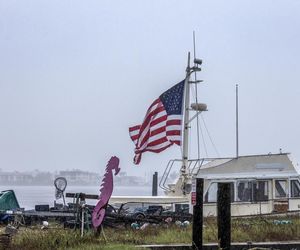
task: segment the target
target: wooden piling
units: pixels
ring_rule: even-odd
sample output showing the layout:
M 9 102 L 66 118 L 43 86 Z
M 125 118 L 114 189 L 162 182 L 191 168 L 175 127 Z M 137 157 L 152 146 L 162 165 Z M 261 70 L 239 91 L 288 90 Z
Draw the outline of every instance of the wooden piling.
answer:
M 218 183 L 217 202 L 217 215 L 218 233 L 218 237 L 219 245 L 220 249 L 227 250 L 229 250 L 231 245 L 231 206 L 230 187 L 230 183 Z
M 196 181 L 196 203 L 193 207 L 193 226 L 192 239 L 192 243 L 193 249 L 198 250 L 202 250 L 203 238 L 203 184 L 204 180 L 201 178 L 197 178 Z
M 158 194 L 158 172 L 156 172 L 153 174 L 152 189 L 152 196 L 157 196 Z

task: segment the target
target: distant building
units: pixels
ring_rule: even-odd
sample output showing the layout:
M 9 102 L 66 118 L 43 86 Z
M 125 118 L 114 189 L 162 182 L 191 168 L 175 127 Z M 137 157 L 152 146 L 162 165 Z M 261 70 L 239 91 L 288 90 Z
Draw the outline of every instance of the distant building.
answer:
M 33 185 L 53 185 L 54 181 L 54 174 L 50 172 L 41 172 L 37 170 L 36 170 L 30 174 L 33 176 Z
M 121 176 L 114 176 L 114 180 L 115 184 L 119 185 L 120 186 L 142 186 L 146 184 L 144 178 L 139 176 L 133 176 L 123 175 Z
M 21 185 L 27 185 L 32 183 L 33 177 L 32 175 L 26 173 L 14 172 L 2 172 L 1 170 L 0 175 L 0 183 L 3 185 L 10 184 Z
M 67 180 L 68 184 L 72 185 L 99 185 L 101 180 L 100 177 L 100 175 L 95 173 L 83 171 L 81 170 L 63 170 L 65 171 L 60 171 L 57 177 L 59 176 L 61 177 L 65 177 Z
M 99 174 L 76 169 L 74 170 L 65 170 L 54 173 L 48 172 L 41 172 L 37 170 L 29 172 L 20 172 L 14 171 L 12 172 L 0 171 L 0 185 L 54 185 L 54 179 L 58 177 L 65 177 L 69 185 L 91 185 L 98 186 L 102 183 L 103 175 Z M 125 173 L 127 172 L 122 173 L 121 171 L 120 175 L 114 176 L 114 184 L 120 186 L 144 186 L 150 184 L 143 177 L 139 176 L 130 176 Z

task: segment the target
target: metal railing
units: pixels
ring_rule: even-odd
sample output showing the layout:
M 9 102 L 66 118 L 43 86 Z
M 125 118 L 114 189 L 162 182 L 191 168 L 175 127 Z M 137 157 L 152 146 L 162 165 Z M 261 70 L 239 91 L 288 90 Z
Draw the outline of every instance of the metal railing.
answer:
M 170 183 L 167 183 L 167 181 L 171 172 L 171 171 L 174 167 L 175 163 L 182 163 L 183 160 L 181 159 L 174 159 L 169 161 L 164 171 L 161 180 L 160 178 L 159 187 L 162 189 L 166 191 L 171 191 L 169 192 L 175 191 L 170 187 Z M 204 161 L 206 161 L 205 157 L 201 159 L 192 159 L 188 161 L 187 172 L 190 177 L 195 176 L 197 176 L 202 166 Z M 179 167 L 179 171 L 181 170 L 182 164 Z

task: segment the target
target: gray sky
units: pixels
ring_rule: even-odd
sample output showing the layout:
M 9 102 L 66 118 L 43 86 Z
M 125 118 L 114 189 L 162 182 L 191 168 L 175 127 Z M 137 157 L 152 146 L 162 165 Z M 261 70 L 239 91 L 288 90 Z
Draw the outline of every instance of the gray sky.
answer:
M 280 147 L 285 152 L 290 152 L 296 161 L 300 161 L 300 121 L 299 117 L 300 97 L 299 70 L 300 46 L 300 1 L 295 0 L 203 1 L 57 1 L 27 1 L 0 0 L 0 169 L 5 170 L 54 170 L 78 168 L 83 170 L 102 171 L 111 154 L 120 156 L 122 169 L 131 174 L 142 174 L 146 172 L 163 171 L 169 159 L 180 157 L 180 147 L 174 146 L 160 154 L 146 153 L 138 167 L 132 164 L 134 146 L 128 135 L 128 127 L 141 123 L 149 104 L 164 91 L 184 78 L 188 50 L 192 51 L 192 31 L 196 32 L 198 57 L 203 59 L 202 73 L 198 76 L 206 81 L 199 89 L 200 100 L 208 105 L 209 111 L 203 115 L 211 136 L 221 156 L 235 156 L 235 84 L 239 83 L 240 109 L 240 154 L 278 153 Z M 208 156 L 216 156 L 204 130 Z M 195 140 L 193 139 L 191 156 L 196 156 Z M 206 155 L 203 144 L 200 151 Z

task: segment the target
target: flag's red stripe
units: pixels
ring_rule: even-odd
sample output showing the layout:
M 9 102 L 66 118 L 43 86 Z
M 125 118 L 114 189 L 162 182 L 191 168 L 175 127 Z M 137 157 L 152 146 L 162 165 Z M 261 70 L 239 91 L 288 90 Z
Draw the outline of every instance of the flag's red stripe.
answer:
M 168 141 L 167 137 L 162 137 L 164 138 L 160 138 L 154 141 L 150 142 L 147 146 L 147 147 L 156 146 L 165 142 Z
M 167 115 L 165 115 L 160 117 L 156 119 L 155 119 L 152 121 L 151 121 L 150 125 L 151 127 L 156 125 L 159 124 L 159 123 L 167 120 Z
M 150 134 L 150 128 L 146 133 L 145 135 L 142 139 L 140 144 L 136 146 L 138 146 L 140 148 L 142 148 L 147 141 L 149 140 Z
M 129 132 L 134 132 L 132 131 L 139 130 L 141 126 L 141 125 L 137 125 L 129 128 Z
M 179 146 L 181 145 L 181 141 L 177 140 L 173 140 L 175 141 L 171 141 L 173 142 Z
M 181 131 L 179 130 L 169 130 L 171 131 L 166 131 L 166 134 L 167 136 L 170 135 L 168 136 L 173 135 L 180 135 L 181 133 Z
M 162 127 L 156 129 L 150 132 L 150 129 L 149 129 L 144 137 L 141 142 L 139 146 L 139 148 L 143 148 L 143 146 L 150 138 L 151 137 L 161 133 L 166 132 L 166 135 L 169 136 L 180 136 L 181 134 L 181 130 L 172 130 L 166 131 L 166 126 L 162 126 Z M 139 135 L 136 135 L 131 137 L 133 141 L 139 138 Z M 147 146 L 152 145 L 153 142 L 152 142 Z
M 140 130 L 140 134 L 142 134 L 142 132 L 149 124 L 153 118 L 153 116 L 154 116 L 161 112 L 165 110 L 163 106 L 159 106 L 148 114 L 147 115 L 142 125 L 141 126 Z
M 181 125 L 181 120 L 177 119 L 173 120 L 167 120 L 167 125 Z
M 160 99 L 159 98 L 155 100 L 150 106 L 147 111 L 148 114 L 153 107 L 154 106 L 158 104 L 159 102 L 160 104 Z
M 170 142 L 171 143 L 167 145 L 158 149 L 154 149 L 148 148 L 144 151 L 143 152 L 149 151 L 150 152 L 159 153 L 172 145 L 174 144 Z
M 144 119 L 143 124 L 142 123 L 141 128 L 145 122 L 153 112 L 154 111 L 159 107 L 163 106 L 159 99 L 156 99 L 151 105 L 148 109 L 146 113 L 146 115 Z M 152 108 L 155 107 L 155 109 Z
M 158 127 L 158 128 L 151 131 L 151 125 L 149 129 L 150 133 L 147 133 L 142 140 L 140 144 L 140 148 L 144 147 L 143 146 L 150 138 L 151 137 L 166 131 L 166 127 L 164 123 L 162 127 Z
M 166 127 L 164 126 L 162 127 L 161 127 L 152 131 L 151 130 L 150 136 L 154 136 L 161 133 L 166 131 Z
M 165 131 L 166 129 L 166 125 L 155 130 L 150 133 L 149 132 L 151 128 L 150 127 L 146 134 L 142 139 L 141 143 L 139 143 L 138 148 L 143 148 L 145 143 L 149 140 L 150 137 L 156 135 Z M 166 135 L 180 135 L 181 131 L 179 130 L 169 130 L 171 131 L 166 131 Z M 135 137 L 135 139 L 138 139 L 140 137 L 141 131 L 138 136 Z M 147 146 L 151 145 L 152 141 L 151 143 L 147 145 Z
M 139 137 L 138 133 L 137 135 L 131 136 L 131 139 L 134 141 L 138 139 Z
M 153 116 L 154 116 L 163 111 L 164 111 L 164 107 L 162 106 L 160 106 L 154 110 L 148 115 L 147 116 L 145 120 L 141 126 L 139 133 L 139 141 L 137 146 L 141 148 L 145 142 L 149 139 L 149 135 L 151 135 L 148 133 L 150 129 L 151 125 L 152 124 L 149 124 L 153 118 Z M 148 130 L 146 134 L 144 136 L 143 134 L 146 129 Z M 150 115 L 151 114 L 153 115 Z
M 163 146 L 162 146 L 158 148 L 156 147 L 154 150 L 155 145 L 153 146 L 148 147 L 143 150 L 139 151 L 135 151 L 136 154 L 140 154 L 148 151 L 152 152 L 156 152 L 157 153 L 162 151 L 167 148 L 174 143 L 170 142 L 167 145 Z

